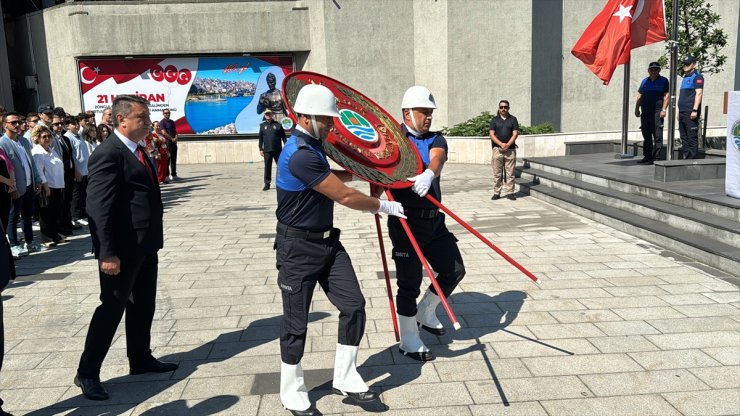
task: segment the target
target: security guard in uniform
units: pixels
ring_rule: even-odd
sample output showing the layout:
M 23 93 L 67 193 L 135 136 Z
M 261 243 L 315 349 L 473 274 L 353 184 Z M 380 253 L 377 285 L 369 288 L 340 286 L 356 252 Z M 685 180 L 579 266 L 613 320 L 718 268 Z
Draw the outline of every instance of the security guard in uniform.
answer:
M 701 106 L 703 94 L 703 90 L 705 86 L 703 76 L 697 69 L 697 61 L 693 56 L 689 55 L 683 59 L 683 66 L 684 76 L 680 86 L 680 91 L 677 105 L 678 109 L 678 113 L 679 131 L 682 144 L 682 154 L 684 159 L 696 159 L 698 155 L 698 138 L 699 120 L 701 116 Z
M 408 179 L 415 184 L 410 188 L 392 191 L 393 197 L 405 207 L 404 213 L 408 216 L 408 224 L 424 255 L 437 274 L 437 280 L 445 296 L 449 296 L 465 275 L 465 270 L 461 254 L 457 246 L 457 240 L 445 225 L 445 216 L 424 196 L 428 193 L 441 202 L 440 174 L 447 157 L 447 144 L 445 138 L 437 132 L 430 132 L 432 117 L 436 104 L 430 91 L 422 86 L 412 86 L 405 93 L 402 101 L 403 131 L 419 152 L 425 169 L 421 174 Z M 419 295 L 422 281 L 422 264 L 397 218 L 389 217 L 388 224 L 390 237 L 393 244 L 393 257 L 396 267 L 398 289 L 396 303 L 399 321 L 401 353 L 419 361 L 432 361 L 435 357 L 420 339 L 418 326 L 435 335 L 442 335 L 446 332 L 435 314 L 441 300 L 431 285 L 417 306 L 416 300 Z
M 278 221 L 275 247 L 277 260 L 278 282 L 281 291 L 284 313 L 280 333 L 281 365 L 280 398 L 285 408 L 295 415 L 322 415 L 309 401 L 300 362 L 304 351 L 309 309 L 316 284 L 320 285 L 329 300 L 340 311 L 333 383 L 333 391 L 359 402 L 375 401 L 380 394 L 368 388 L 356 369 L 358 347 L 365 329 L 365 301 L 349 257 L 339 240 L 340 230 L 332 227 L 334 201 L 353 209 L 404 217 L 401 203 L 378 200 L 343 184 L 353 176 L 347 172 L 331 171 L 321 144 L 332 128 L 333 118 L 339 116 L 334 95 L 327 87 L 311 84 L 300 89 L 293 108 L 297 118 L 296 128 L 285 146 L 278 161 L 277 188 L 278 207 L 276 213 Z
M 263 112 L 265 120 L 260 126 L 258 137 L 258 146 L 265 163 L 264 168 L 264 184 L 263 191 L 270 190 L 272 167 L 272 162 L 278 160 L 282 149 L 282 145 L 286 142 L 286 134 L 281 124 L 274 119 L 272 110 L 268 109 Z

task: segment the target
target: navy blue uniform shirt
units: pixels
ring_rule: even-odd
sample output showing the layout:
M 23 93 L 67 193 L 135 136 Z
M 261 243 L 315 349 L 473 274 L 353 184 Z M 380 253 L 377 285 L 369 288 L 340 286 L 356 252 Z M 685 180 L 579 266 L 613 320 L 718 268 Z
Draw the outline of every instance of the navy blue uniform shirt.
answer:
M 650 77 L 644 78 L 638 90 L 638 91 L 642 96 L 640 102 L 641 113 L 652 113 L 661 111 L 662 109 L 664 98 L 664 94 L 669 92 L 669 83 L 668 79 L 660 75 L 655 81 L 651 81 Z
M 704 76 L 697 71 L 695 71 L 691 74 L 684 77 L 681 84 L 678 105 L 678 109 L 679 113 L 691 113 L 694 108 L 694 102 L 696 94 L 696 89 L 704 89 Z M 701 109 L 700 102 L 696 108 L 700 114 Z
M 405 124 L 402 124 L 402 129 L 406 136 L 413 144 L 417 149 L 421 157 L 423 164 L 423 171 L 427 168 L 430 162 L 430 150 L 434 148 L 440 148 L 444 150 L 446 155 L 448 148 L 446 138 L 437 132 L 429 132 L 417 137 L 406 128 Z M 397 190 L 392 190 L 392 194 L 396 200 L 402 204 L 405 208 L 430 209 L 436 209 L 436 206 L 425 198 L 420 197 L 409 188 Z M 428 193 L 437 200 L 441 202 L 441 196 L 440 177 L 435 177 Z
M 328 177 L 331 171 L 320 141 L 298 130 L 294 130 L 293 134 L 288 140 L 278 160 L 276 185 L 278 205 L 276 215 L 279 222 L 292 227 L 315 232 L 327 231 L 333 227 L 333 213 L 334 201 L 311 188 Z

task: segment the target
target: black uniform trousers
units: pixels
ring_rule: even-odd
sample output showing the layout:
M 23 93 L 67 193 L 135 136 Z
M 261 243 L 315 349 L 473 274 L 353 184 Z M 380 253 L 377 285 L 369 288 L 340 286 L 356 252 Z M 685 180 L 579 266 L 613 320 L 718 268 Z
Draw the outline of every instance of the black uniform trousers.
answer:
M 682 146 L 682 154 L 684 159 L 696 159 L 698 154 L 698 134 L 699 118 L 698 114 L 696 120 L 692 120 L 689 113 L 679 113 L 679 130 Z
M 448 230 L 445 224 L 445 216 L 440 213 L 429 219 L 416 217 L 408 215 L 407 222 L 423 254 L 434 271 L 438 273 L 436 279 L 445 296 L 449 296 L 463 278 L 465 274 L 465 269 L 455 236 Z M 416 301 L 421 292 L 420 287 L 422 283 L 422 265 L 398 218 L 394 216 L 389 216 L 388 223 L 389 235 L 393 245 L 393 252 L 392 256 L 396 266 L 396 273 L 398 290 L 396 298 L 396 306 L 398 314 L 404 316 L 415 316 L 417 312 Z M 435 288 L 430 285 L 430 289 L 437 295 Z
M 264 184 L 271 184 L 271 179 L 272 165 L 273 159 L 277 164 L 281 151 L 282 150 L 276 150 L 278 151 L 264 152 Z
M 121 269 L 119 275 L 113 276 L 99 272 L 101 291 L 101 305 L 96 308 L 90 323 L 85 344 L 85 348 L 79 363 L 78 373 L 81 377 L 98 379 L 101 367 L 111 345 L 116 331 L 124 312 L 126 313 L 126 334 L 127 356 L 131 363 L 147 362 L 151 355 L 150 345 L 151 329 L 155 308 L 158 262 L 158 255 L 153 253 L 146 255 L 121 258 Z
M 321 240 L 309 240 L 281 235 L 279 231 L 276 240 L 276 263 L 278 271 L 278 284 L 282 292 L 283 314 L 280 336 L 281 359 L 284 363 L 294 365 L 299 363 L 303 356 L 307 331 L 308 316 L 313 293 L 317 283 L 321 286 L 330 302 L 339 310 L 338 343 L 343 345 L 358 346 L 364 334 L 366 318 L 365 311 L 365 300 L 362 293 L 349 256 L 339 240 L 340 230 L 333 229 L 329 238 Z
M 652 160 L 660 159 L 663 145 L 662 143 L 663 133 L 663 120 L 660 116 L 660 109 L 655 112 L 643 112 L 641 115 L 641 124 L 640 128 L 644 139 L 643 146 L 643 154 L 645 158 Z

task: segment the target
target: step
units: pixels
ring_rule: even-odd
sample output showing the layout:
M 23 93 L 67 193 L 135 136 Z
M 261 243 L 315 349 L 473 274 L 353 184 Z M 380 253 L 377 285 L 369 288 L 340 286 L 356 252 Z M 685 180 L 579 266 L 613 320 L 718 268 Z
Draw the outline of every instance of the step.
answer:
M 736 276 L 740 276 L 740 253 L 736 248 L 724 243 L 698 235 L 678 230 L 662 222 L 627 213 L 619 209 L 563 191 L 545 186 L 534 184 L 522 178 L 517 179 L 521 192 L 568 210 L 600 223 L 645 240 Z
M 736 206 L 721 203 L 687 193 L 673 190 L 663 189 L 655 185 L 640 183 L 627 179 L 609 177 L 605 175 L 580 172 L 574 169 L 560 166 L 556 163 L 535 158 L 524 160 L 524 167 L 538 170 L 578 180 L 629 194 L 633 194 L 647 197 L 664 202 L 731 220 L 740 221 L 740 209 Z
M 539 181 L 540 184 L 603 204 L 610 207 L 619 209 L 628 214 L 637 215 L 666 224 L 681 231 L 702 236 L 734 247 L 740 252 L 740 222 L 699 212 L 692 209 L 678 206 L 639 195 L 622 192 L 530 168 L 521 170 L 520 177 L 529 182 Z

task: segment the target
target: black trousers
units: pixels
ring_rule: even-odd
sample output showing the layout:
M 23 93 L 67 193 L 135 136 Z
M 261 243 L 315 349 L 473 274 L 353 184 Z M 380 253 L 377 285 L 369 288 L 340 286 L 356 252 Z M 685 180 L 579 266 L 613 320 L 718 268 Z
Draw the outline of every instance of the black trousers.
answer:
M 683 159 L 696 159 L 698 154 L 698 136 L 699 116 L 696 120 L 692 120 L 689 113 L 679 113 L 679 130 L 682 146 Z
M 86 219 L 87 217 L 85 202 L 87 196 L 86 191 L 88 180 L 88 175 L 83 176 L 80 182 L 73 182 L 73 187 L 71 205 L 71 209 L 72 215 L 74 220 L 82 219 Z
M 150 342 L 151 338 L 151 327 L 155 309 L 158 261 L 157 253 L 137 257 L 121 258 L 121 271 L 119 275 L 113 276 L 99 272 L 101 305 L 96 308 L 90 323 L 85 343 L 85 348 L 80 359 L 78 370 L 79 375 L 86 378 L 99 378 L 100 369 L 110 347 L 117 328 L 125 311 L 126 314 L 126 335 L 127 355 L 131 363 L 139 363 L 148 360 L 151 356 Z
M 72 227 L 72 198 L 74 190 L 74 170 L 65 171 L 65 184 L 63 200 L 61 210 L 61 222 L 63 227 L 68 228 Z
M 177 143 L 167 142 L 169 154 L 170 175 L 174 177 L 177 176 Z
M 273 159 L 277 163 L 281 152 L 280 150 L 272 152 L 264 152 L 264 184 L 271 184 L 271 179 L 272 165 Z
M 7 230 L 10 217 L 10 210 L 12 202 L 11 194 L 7 193 L 5 186 L 0 186 L 0 221 L 2 225 L 3 230 Z
M 51 188 L 46 207 L 39 207 L 39 220 L 40 230 L 42 234 L 56 242 L 62 239 L 60 232 L 61 221 L 60 217 L 64 195 L 64 188 Z
M 641 124 L 640 128 L 644 139 L 643 146 L 643 153 L 644 157 L 653 160 L 659 159 L 660 157 L 663 145 L 662 143 L 663 133 L 663 118 L 660 117 L 660 110 L 653 113 L 645 112 L 641 113 Z
M 442 214 L 438 214 L 432 219 L 422 219 L 409 216 L 407 222 L 423 254 L 434 271 L 438 273 L 436 277 L 443 294 L 448 297 L 463 278 L 465 274 L 465 269 L 462 257 L 457 244 L 457 240 L 447 228 L 444 221 L 446 217 Z M 398 314 L 404 316 L 415 316 L 417 312 L 416 301 L 421 292 L 420 287 L 422 283 L 422 265 L 398 218 L 393 216 L 389 216 L 388 223 L 389 235 L 393 245 L 392 256 L 396 266 L 396 273 L 398 289 L 396 297 L 396 306 Z M 436 294 L 436 290 L 430 285 L 431 290 Z
M 337 338 L 338 344 L 358 346 L 364 334 L 366 318 L 365 311 L 365 301 L 349 257 L 339 240 L 339 229 L 334 229 L 330 238 L 322 241 L 312 241 L 278 235 L 276 239 L 276 263 L 278 271 L 278 284 L 282 292 L 283 314 L 280 337 L 281 358 L 284 363 L 295 365 L 301 361 L 305 346 L 309 310 L 316 283 L 320 285 L 329 300 L 340 311 Z

